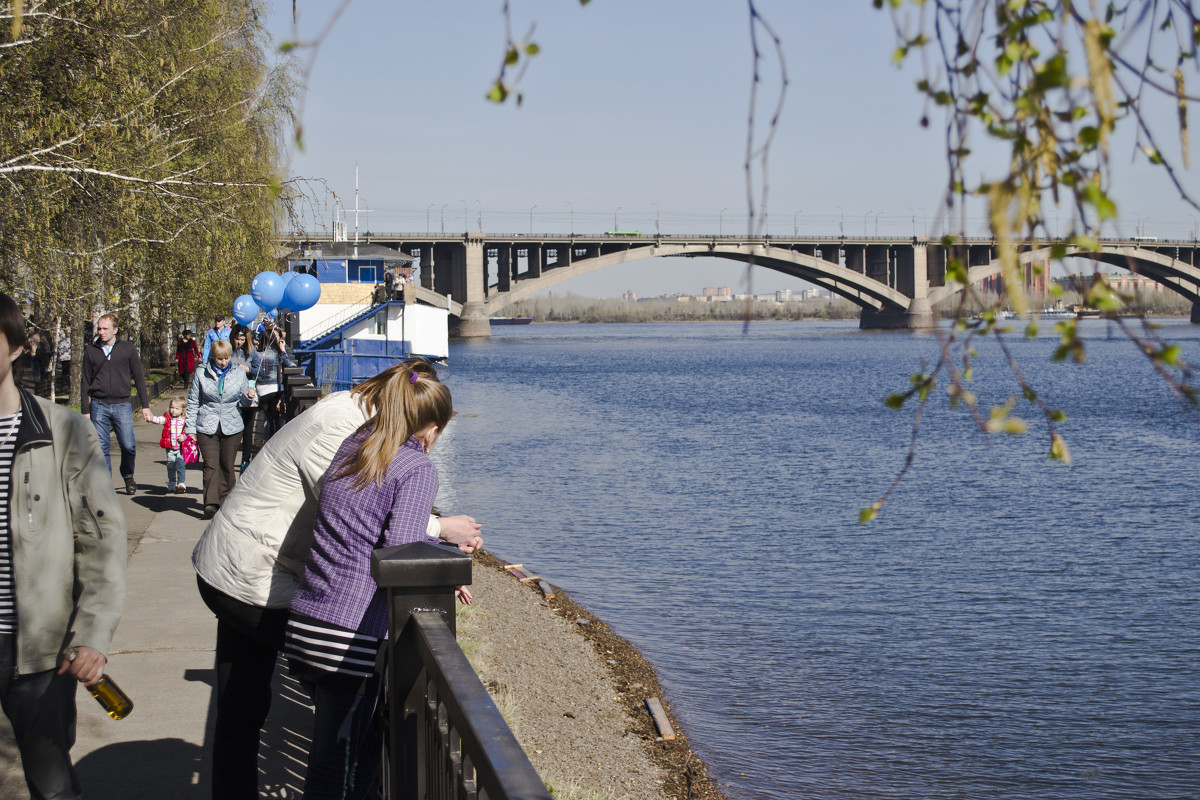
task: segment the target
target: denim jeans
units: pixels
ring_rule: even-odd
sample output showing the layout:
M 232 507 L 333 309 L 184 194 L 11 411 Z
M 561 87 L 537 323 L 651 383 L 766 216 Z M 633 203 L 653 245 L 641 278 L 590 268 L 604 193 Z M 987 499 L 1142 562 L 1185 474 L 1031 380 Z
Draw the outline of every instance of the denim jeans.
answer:
M 302 669 L 297 676 L 313 701 L 315 708 L 314 726 L 305 781 L 304 800 L 365 800 L 375 788 L 381 766 L 380 740 L 374 718 L 383 678 L 379 673 L 366 679 Z
M 110 444 L 110 431 L 115 431 L 121 454 L 119 469 L 122 478 L 133 477 L 134 469 L 136 445 L 133 420 L 132 407 L 130 402 L 111 404 L 93 401 L 90 405 L 90 418 L 96 430 L 106 462 L 111 472 Z
M 177 485 L 185 483 L 186 473 L 186 462 L 184 461 L 180 449 L 166 450 L 167 485 L 169 489 L 174 489 Z
M 78 778 L 71 762 L 69 752 L 75 740 L 76 718 L 75 698 L 77 681 L 68 674 L 58 675 L 55 669 L 13 677 L 15 662 L 15 637 L 11 634 L 0 634 L 0 703 L 12 725 L 30 795 L 36 798 L 81 798 L 82 794 Z

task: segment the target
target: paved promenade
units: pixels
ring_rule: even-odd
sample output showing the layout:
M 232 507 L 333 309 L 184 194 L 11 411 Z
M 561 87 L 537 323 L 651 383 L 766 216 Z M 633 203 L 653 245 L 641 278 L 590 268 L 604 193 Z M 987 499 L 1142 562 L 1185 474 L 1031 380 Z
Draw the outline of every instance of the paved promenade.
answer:
M 123 619 L 116 633 L 106 671 L 132 698 L 135 708 L 125 720 L 113 721 L 81 686 L 78 692 L 78 737 L 72 753 L 89 800 L 136 800 L 140 799 L 205 800 L 210 797 L 208 756 L 213 725 L 215 619 L 198 596 L 190 554 L 206 523 L 201 518 L 201 469 L 189 465 L 187 494 L 165 494 L 165 453 L 157 444 L 162 426 L 137 422 L 136 478 L 139 488 L 134 496 L 118 491 L 129 529 L 128 591 Z M 276 692 L 260 758 L 260 784 L 266 797 L 292 798 L 300 794 L 311 719 L 305 697 L 294 682 L 277 674 Z M 0 714 L 0 798 L 28 798 L 16 748 L 6 719 Z M 151 404 L 155 414 L 165 413 L 165 397 Z

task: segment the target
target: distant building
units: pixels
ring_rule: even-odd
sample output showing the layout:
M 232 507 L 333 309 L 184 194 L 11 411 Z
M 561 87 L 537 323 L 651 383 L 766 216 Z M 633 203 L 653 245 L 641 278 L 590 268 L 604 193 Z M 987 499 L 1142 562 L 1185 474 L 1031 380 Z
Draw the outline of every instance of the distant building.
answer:
M 733 294 L 733 291 L 731 287 L 705 287 L 702 292 L 702 296 L 715 298 L 718 297 L 723 297 L 732 298 Z
M 628 290 L 621 295 L 621 299 L 625 301 L 634 302 L 638 302 L 638 295 L 631 290 Z
M 793 300 L 793 293 L 791 289 L 783 289 L 776 291 L 774 298 L 776 302 L 789 302 Z

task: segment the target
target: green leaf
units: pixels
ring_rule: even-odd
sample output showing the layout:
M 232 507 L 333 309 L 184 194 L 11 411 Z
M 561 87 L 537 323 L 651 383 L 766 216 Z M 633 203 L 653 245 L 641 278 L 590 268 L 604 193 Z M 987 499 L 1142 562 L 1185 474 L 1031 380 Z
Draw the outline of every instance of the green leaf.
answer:
M 901 409 L 909 396 L 907 393 L 896 393 L 888 396 L 885 400 L 885 406 L 892 409 L 897 410 Z
M 519 60 L 519 52 L 514 46 L 506 51 L 504 62 L 506 66 L 511 66 L 517 64 Z
M 540 47 L 535 43 L 530 43 L 525 46 L 525 51 L 528 56 L 533 56 L 537 55 L 540 51 Z
M 1052 460 L 1056 460 L 1069 465 L 1071 461 L 1070 453 L 1065 441 L 1059 434 L 1055 433 L 1051 435 L 1051 446 L 1049 456 Z
M 493 85 L 487 95 L 487 99 L 493 102 L 500 103 L 504 102 L 508 95 L 508 90 L 498 79 Z
M 858 520 L 860 524 L 865 524 L 871 522 L 876 518 L 881 507 L 881 504 L 878 500 L 877 502 L 860 510 Z
M 1083 200 L 1094 207 L 1100 222 L 1115 218 L 1117 214 L 1117 206 L 1107 195 L 1100 186 L 1099 177 L 1096 177 L 1085 186 L 1081 194 Z

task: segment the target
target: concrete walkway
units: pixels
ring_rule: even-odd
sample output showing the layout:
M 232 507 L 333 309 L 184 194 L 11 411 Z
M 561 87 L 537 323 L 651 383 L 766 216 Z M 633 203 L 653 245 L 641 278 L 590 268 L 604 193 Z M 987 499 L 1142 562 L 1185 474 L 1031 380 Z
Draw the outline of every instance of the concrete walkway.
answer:
M 78 737 L 72 753 L 88 800 L 138 800 L 142 799 L 199 800 L 210 798 L 210 743 L 213 725 L 215 619 L 198 595 L 190 553 L 207 524 L 202 518 L 201 467 L 189 465 L 187 494 L 166 494 L 165 453 L 158 445 L 161 426 L 141 422 L 137 421 L 136 495 L 127 496 L 119 479 L 113 479 L 128 523 L 130 551 L 125 612 L 113 642 L 106 671 L 134 701 L 134 711 L 122 721 L 111 720 L 82 686 L 78 692 Z M 291 798 L 300 796 L 312 719 L 307 697 L 280 669 L 276 677 L 276 696 L 264 735 L 260 758 L 260 786 L 265 797 Z M 28 798 L 18 754 L 6 719 L 0 714 L 0 798 Z M 166 397 L 151 404 L 155 414 L 165 414 Z M 114 440 L 112 448 L 114 471 L 120 453 Z

